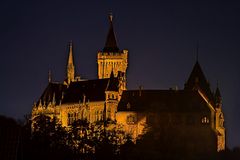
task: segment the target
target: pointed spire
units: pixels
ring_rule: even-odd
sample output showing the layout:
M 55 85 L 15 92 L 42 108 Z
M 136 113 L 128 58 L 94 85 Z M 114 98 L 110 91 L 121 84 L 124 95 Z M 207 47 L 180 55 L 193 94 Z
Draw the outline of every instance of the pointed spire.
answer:
M 73 64 L 73 52 L 72 45 L 72 41 L 70 41 L 69 46 L 69 54 L 68 61 L 68 65 Z
M 114 76 L 113 68 L 110 74 L 110 79 L 112 79 L 116 76 Z
M 190 75 L 186 84 L 188 87 L 193 88 L 194 88 L 195 85 L 203 85 L 204 82 L 204 85 L 208 84 L 208 83 L 203 72 L 201 67 L 198 61 L 197 60 Z
M 119 87 L 118 89 L 119 82 L 117 78 L 115 78 L 113 70 L 112 69 L 110 76 L 110 78 L 109 79 L 105 90 L 108 91 L 118 91 Z
M 113 16 L 111 11 L 109 14 L 109 20 L 111 24 L 113 20 Z
M 217 107 L 220 107 L 222 104 L 222 98 L 219 87 L 218 88 L 218 83 L 217 86 L 215 93 L 215 102 Z
M 67 71 L 67 83 L 70 84 L 70 82 L 74 81 L 75 77 L 75 72 L 73 58 L 73 51 L 72 40 L 69 44 L 69 54 L 68 58 Z
M 53 94 L 52 100 L 52 104 L 55 105 L 56 104 L 55 91 Z
M 105 44 L 105 47 L 103 48 L 103 52 L 118 52 L 119 50 L 119 48 L 118 48 L 116 39 L 113 27 L 113 16 L 111 12 L 109 15 L 109 29 L 107 37 Z
M 190 90 L 200 90 L 204 92 L 208 98 L 212 100 L 213 99 L 213 95 L 211 91 L 210 86 L 206 78 L 198 61 L 197 61 L 194 66 L 192 71 L 185 85 L 185 89 Z
M 51 70 L 49 70 L 48 75 L 48 82 L 51 83 L 52 81 L 52 77 Z

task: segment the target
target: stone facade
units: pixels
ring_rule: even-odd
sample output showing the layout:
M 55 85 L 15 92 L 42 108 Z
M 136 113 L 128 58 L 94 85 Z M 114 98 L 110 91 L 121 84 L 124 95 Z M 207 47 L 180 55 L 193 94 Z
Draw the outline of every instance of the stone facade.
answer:
M 122 126 L 125 133 L 130 135 L 136 140 L 140 135 L 144 134 L 149 126 L 157 128 L 156 137 L 163 137 L 172 142 L 177 142 L 171 147 L 180 148 L 185 148 L 187 150 L 215 150 L 220 151 L 225 149 L 225 139 L 224 116 L 222 110 L 222 100 L 219 89 L 214 92 L 212 92 L 206 79 L 198 62 L 195 64 L 184 89 L 180 90 L 173 89 L 167 90 L 144 90 L 141 88 L 137 90 L 127 90 L 127 83 L 126 76 L 128 64 L 128 50 L 119 50 L 116 42 L 115 35 L 113 30 L 112 17 L 110 17 L 110 27 L 105 46 L 102 51 L 98 52 L 97 56 L 98 70 L 98 79 L 92 80 L 82 80 L 78 77 L 75 77 L 75 73 L 72 48 L 72 42 L 69 46 L 69 54 L 68 63 L 66 69 L 66 79 L 63 83 L 51 82 L 51 77 L 47 87 L 37 103 L 33 104 L 32 115 L 32 119 L 42 114 L 50 116 L 51 118 L 56 117 L 63 126 L 68 127 L 76 120 L 80 119 L 89 121 L 91 124 L 100 121 L 109 120 L 113 121 Z

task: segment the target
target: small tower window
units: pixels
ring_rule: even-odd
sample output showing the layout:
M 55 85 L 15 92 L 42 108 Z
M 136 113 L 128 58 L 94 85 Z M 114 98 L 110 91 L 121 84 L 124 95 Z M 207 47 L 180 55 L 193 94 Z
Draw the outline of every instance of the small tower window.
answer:
M 76 114 L 74 113 L 68 113 L 68 125 L 70 125 L 76 120 L 75 117 L 76 119 Z
M 204 116 L 201 121 L 203 125 L 204 124 L 208 124 L 209 122 L 209 118 L 206 116 Z
M 136 122 L 136 117 L 133 115 L 128 115 L 127 118 L 127 124 L 135 124 Z

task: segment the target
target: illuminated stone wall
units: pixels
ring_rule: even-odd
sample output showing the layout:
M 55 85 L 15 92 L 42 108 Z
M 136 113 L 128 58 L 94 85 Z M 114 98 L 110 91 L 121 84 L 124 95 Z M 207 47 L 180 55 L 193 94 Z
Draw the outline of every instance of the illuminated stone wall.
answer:
M 122 112 L 123 111 L 119 112 L 118 112 L 116 116 L 117 123 L 122 126 L 123 126 L 123 130 L 127 133 L 125 134 L 131 135 L 134 140 L 136 140 L 136 138 L 144 133 L 144 130 L 146 126 L 146 115 L 142 113 L 140 113 L 128 111 Z
M 98 78 L 101 79 L 105 78 L 109 78 L 112 71 L 113 71 L 114 75 L 114 77 L 117 77 L 119 71 L 123 73 L 124 74 L 122 78 L 123 85 L 123 90 L 127 89 L 126 88 L 126 72 L 128 64 L 128 50 L 123 50 L 122 52 L 116 53 L 112 53 L 98 52 L 97 58 L 98 68 Z

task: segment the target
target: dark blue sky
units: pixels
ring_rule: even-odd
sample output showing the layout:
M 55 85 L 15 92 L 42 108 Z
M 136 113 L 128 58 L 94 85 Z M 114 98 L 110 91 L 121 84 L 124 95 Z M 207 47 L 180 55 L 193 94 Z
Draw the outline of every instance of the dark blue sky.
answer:
M 5 0 L 0 2 L 0 45 L 1 61 L 0 65 L 1 81 L 1 90 L 0 94 L 1 100 L 0 114 L 22 119 L 24 114 L 30 113 L 32 105 L 40 96 L 48 82 L 48 70 L 52 70 L 53 80 L 58 81 L 64 80 L 67 51 L 67 44 L 71 39 L 74 44 L 74 53 L 77 72 L 84 78 L 92 79 L 97 77 L 96 53 L 104 47 L 106 35 L 108 30 L 108 22 L 107 15 L 109 10 L 113 10 L 115 31 L 120 49 L 129 49 L 128 88 L 133 89 L 142 84 L 144 88 L 159 89 L 166 89 L 176 86 L 182 89 L 188 77 L 196 60 L 196 45 L 199 40 L 199 61 L 213 89 L 215 89 L 218 80 L 223 98 L 223 108 L 225 115 L 227 131 L 227 142 L 230 147 L 240 146 L 240 98 L 239 94 L 240 86 L 240 65 L 239 61 L 240 45 L 240 4 L 228 1 L 224 2 L 212 1 L 205 2 L 199 1 L 182 2 L 174 1 L 128 0 L 116 0 L 112 1 L 92 0 L 87 1 L 73 0 L 37 1 L 29 1 Z

